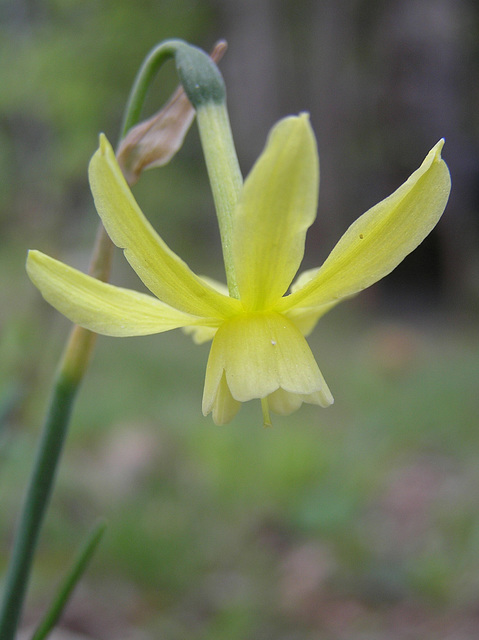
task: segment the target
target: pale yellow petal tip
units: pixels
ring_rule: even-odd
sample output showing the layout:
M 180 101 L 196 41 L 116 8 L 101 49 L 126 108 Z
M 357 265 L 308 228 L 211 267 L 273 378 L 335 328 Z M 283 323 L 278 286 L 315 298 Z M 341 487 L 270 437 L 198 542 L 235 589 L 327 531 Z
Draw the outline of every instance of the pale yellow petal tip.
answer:
M 41 258 L 45 255 L 43 253 L 37 250 L 28 250 L 27 254 L 26 265 L 27 274 L 29 275 L 30 279 L 32 279 L 32 269 L 41 262 Z
M 441 164 L 445 166 L 448 171 L 447 163 L 443 159 L 441 154 L 443 147 L 445 143 L 445 139 L 441 138 L 428 153 L 424 161 L 422 166 L 428 168 L 435 164 Z
M 315 404 L 323 408 L 327 408 L 334 404 L 334 399 L 332 395 L 330 390 L 325 381 L 321 389 L 316 392 L 303 397 L 303 401 L 311 404 Z
M 440 161 L 441 159 L 441 152 L 443 147 L 445 143 L 445 139 L 441 138 L 431 150 L 428 155 L 434 156 L 434 160 L 436 161 Z
M 48 277 L 48 270 L 51 264 L 55 260 L 42 252 L 37 250 L 28 250 L 26 262 L 26 271 L 29 278 L 32 283 L 43 295 L 45 282 Z
M 115 154 L 111 145 L 104 133 L 99 133 L 99 145 L 97 151 L 92 155 L 92 162 L 96 157 L 101 156 L 99 157 L 110 159 L 111 157 L 115 158 Z
M 312 131 L 312 129 L 310 119 L 310 114 L 307 112 L 300 112 L 295 118 L 298 124 L 299 125 L 305 128 L 308 132 Z
M 27 275 L 35 286 L 43 293 L 44 285 L 48 276 L 48 271 L 57 261 L 46 254 L 38 250 L 31 249 L 27 251 L 26 267 Z
M 441 156 L 441 152 L 445 142 L 445 138 L 441 138 L 431 149 L 426 156 L 423 161 L 421 165 L 417 171 L 423 173 L 427 171 L 435 164 L 441 163 L 445 164 Z M 416 172 L 411 175 L 415 176 L 417 172 Z
M 109 150 L 111 146 L 105 134 L 100 132 L 99 137 L 99 150 L 101 154 L 102 155 L 106 155 Z
M 118 166 L 114 150 L 104 133 L 100 133 L 99 138 L 99 147 L 93 155 L 90 162 L 88 171 L 90 178 L 98 171 L 100 167 L 104 167 L 105 165 L 116 168 Z
M 307 130 L 308 132 L 312 130 L 310 119 L 310 114 L 307 112 L 301 112 L 297 115 L 293 115 L 287 116 L 278 121 L 272 130 L 276 129 L 278 127 L 280 128 L 289 126 L 290 127 L 296 127 L 299 132 L 303 128 Z
M 334 398 L 331 393 L 329 389 L 324 390 L 320 392 L 320 393 L 322 401 L 321 407 L 326 408 L 333 405 L 334 403 Z

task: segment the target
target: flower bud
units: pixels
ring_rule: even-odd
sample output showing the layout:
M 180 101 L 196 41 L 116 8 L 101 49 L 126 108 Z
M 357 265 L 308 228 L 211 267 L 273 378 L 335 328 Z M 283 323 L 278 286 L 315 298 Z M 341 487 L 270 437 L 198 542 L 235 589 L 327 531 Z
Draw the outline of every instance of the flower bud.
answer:
M 121 141 L 117 154 L 119 164 L 128 183 L 132 185 L 137 182 L 143 170 L 161 166 L 167 164 L 182 146 L 185 137 L 194 119 L 195 111 L 183 88 L 179 86 L 170 99 L 160 111 L 150 118 L 133 127 Z M 211 54 L 211 61 L 218 62 L 226 51 L 226 41 L 221 41 L 216 44 Z M 201 58 L 201 66 L 204 67 L 204 62 Z M 215 66 L 210 61 L 209 66 Z

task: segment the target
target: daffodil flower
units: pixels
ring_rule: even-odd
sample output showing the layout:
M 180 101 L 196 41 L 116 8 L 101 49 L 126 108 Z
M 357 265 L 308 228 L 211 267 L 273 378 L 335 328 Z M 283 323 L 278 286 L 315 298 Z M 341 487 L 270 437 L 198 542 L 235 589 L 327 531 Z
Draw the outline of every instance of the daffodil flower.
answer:
M 30 251 L 27 263 L 28 274 L 46 300 L 70 320 L 97 333 L 113 336 L 136 336 L 157 333 L 183 327 L 198 343 L 213 339 L 207 366 L 202 408 L 205 416 L 211 412 L 217 424 L 229 423 L 243 402 L 261 398 L 265 425 L 269 423 L 269 409 L 278 414 L 290 414 L 304 402 L 327 407 L 334 400 L 305 339 L 321 316 L 338 303 L 366 288 L 392 271 L 432 230 L 444 210 L 450 190 L 449 171 L 441 157 L 442 139 L 428 154 L 420 167 L 391 195 L 365 213 L 349 227 L 320 268 L 307 271 L 293 281 L 303 257 L 306 232 L 316 217 L 319 176 L 319 163 L 315 139 L 307 114 L 282 119 L 271 131 L 267 144 L 243 185 L 232 218 L 231 252 L 238 297 L 230 296 L 225 286 L 195 274 L 165 243 L 141 212 L 120 170 L 113 151 L 104 135 L 90 165 L 90 183 L 98 212 L 112 241 L 124 251 L 126 258 L 153 296 L 103 283 L 37 251 Z

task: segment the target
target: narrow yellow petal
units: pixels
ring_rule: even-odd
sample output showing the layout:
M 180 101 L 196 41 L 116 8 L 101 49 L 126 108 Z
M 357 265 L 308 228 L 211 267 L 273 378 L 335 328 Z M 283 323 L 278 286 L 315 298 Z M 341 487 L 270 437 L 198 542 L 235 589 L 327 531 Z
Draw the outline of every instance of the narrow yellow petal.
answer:
M 162 332 L 205 320 L 177 310 L 148 295 L 114 286 L 97 280 L 38 251 L 30 251 L 27 260 L 27 271 L 30 278 L 48 303 L 76 324 L 100 334 L 123 337 L 144 335 Z
M 303 258 L 306 231 L 315 219 L 317 204 L 319 177 L 319 162 L 314 134 L 306 114 L 296 117 L 290 117 L 282 120 L 272 129 L 265 148 L 246 180 L 235 213 L 233 247 L 235 271 L 242 302 L 246 310 L 258 310 L 267 309 L 283 295 L 289 286 Z
M 306 395 L 320 391 L 328 394 L 329 392 L 309 347 L 300 332 L 291 321 L 276 312 L 242 314 L 223 323 L 215 335 L 208 360 L 203 401 L 203 410 L 206 415 L 213 408 L 223 374 L 234 399 L 242 402 L 257 398 L 263 398 L 280 388 L 290 392 Z
M 191 314 L 208 317 L 216 315 L 223 317 L 231 316 L 232 309 L 238 308 L 239 303 L 215 291 L 191 271 L 187 265 L 168 247 L 144 216 L 134 198 L 121 172 L 112 149 L 104 135 L 100 137 L 100 147 L 91 159 L 89 171 L 90 183 L 97 210 L 108 233 L 115 244 L 124 250 L 126 258 L 146 286 L 162 301 L 174 307 Z
M 282 311 L 296 307 L 318 307 L 354 294 L 373 284 L 388 274 L 412 251 L 419 245 L 435 226 L 444 211 L 450 192 L 450 175 L 446 164 L 441 158 L 441 151 L 444 141 L 440 140 L 431 150 L 418 170 L 413 173 L 407 181 L 390 196 L 365 213 L 349 227 L 318 272 L 303 287 L 281 300 L 276 309 Z

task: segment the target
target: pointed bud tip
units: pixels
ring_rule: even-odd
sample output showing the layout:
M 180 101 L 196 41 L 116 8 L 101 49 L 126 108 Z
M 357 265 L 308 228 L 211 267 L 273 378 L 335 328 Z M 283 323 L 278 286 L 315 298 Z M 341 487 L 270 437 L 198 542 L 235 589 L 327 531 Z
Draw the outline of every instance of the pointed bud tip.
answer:
M 436 144 L 433 148 L 435 150 L 436 158 L 440 159 L 441 157 L 441 152 L 443 147 L 445 143 L 445 138 L 441 138 Z
M 431 164 L 442 161 L 442 157 L 441 155 L 442 149 L 445 143 L 445 139 L 441 138 L 431 149 L 425 158 L 430 160 Z
M 445 143 L 445 139 L 441 138 L 431 149 L 426 156 L 420 168 L 422 171 L 426 171 L 430 169 L 435 165 L 439 163 L 446 164 L 442 158 L 441 153 L 443 147 Z
M 216 42 L 210 56 L 215 63 L 219 62 L 227 50 L 228 46 L 227 41 L 222 39 Z

